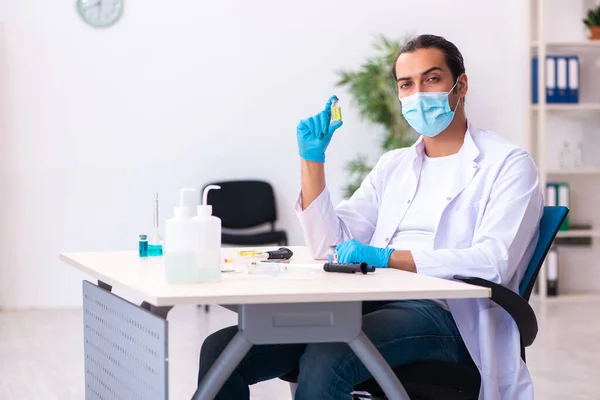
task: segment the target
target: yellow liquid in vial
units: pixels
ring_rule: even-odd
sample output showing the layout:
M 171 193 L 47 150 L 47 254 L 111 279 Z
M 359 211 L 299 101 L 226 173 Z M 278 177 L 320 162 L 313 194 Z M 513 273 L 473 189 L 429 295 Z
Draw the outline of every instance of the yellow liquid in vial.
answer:
M 333 121 L 337 121 L 342 119 L 341 110 L 341 108 L 339 107 L 332 107 L 331 110 L 331 120 Z

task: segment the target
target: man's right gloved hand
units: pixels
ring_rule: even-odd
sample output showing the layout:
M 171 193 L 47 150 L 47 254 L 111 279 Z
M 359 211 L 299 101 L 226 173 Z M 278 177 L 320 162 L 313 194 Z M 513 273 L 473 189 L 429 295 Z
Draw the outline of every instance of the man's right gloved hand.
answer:
M 377 248 L 358 241 L 355 238 L 338 244 L 337 246 L 338 260 L 339 263 L 359 263 L 364 262 L 377 268 L 388 268 L 389 260 L 394 250 L 393 248 Z
M 309 118 L 301 120 L 297 127 L 297 137 L 300 157 L 308 161 L 321 162 L 325 162 L 325 151 L 331 139 L 333 134 L 344 123 L 340 120 L 331 122 L 331 109 L 332 101 L 337 98 L 334 94 L 327 102 L 323 111 Z

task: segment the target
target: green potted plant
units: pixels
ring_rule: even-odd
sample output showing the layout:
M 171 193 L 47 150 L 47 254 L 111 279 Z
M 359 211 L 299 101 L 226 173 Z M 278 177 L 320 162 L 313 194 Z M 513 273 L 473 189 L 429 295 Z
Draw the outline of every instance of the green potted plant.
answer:
M 586 17 L 583 21 L 587 28 L 589 29 L 590 33 L 589 40 L 600 40 L 600 5 L 594 9 L 589 9 Z
M 384 128 L 386 132 L 381 142 L 381 148 L 382 152 L 412 145 L 416 139 L 417 135 L 410 127 L 402 115 L 401 104 L 398 99 L 397 85 L 392 76 L 392 66 L 396 56 L 406 40 L 391 40 L 380 34 L 373 42 L 373 46 L 376 51 L 375 56 L 369 58 L 356 70 L 346 70 L 338 71 L 339 80 L 337 86 L 346 88 L 351 96 L 361 116 L 371 122 Z M 366 156 L 358 154 L 355 159 L 349 162 L 346 168 L 350 176 L 350 181 L 345 188 L 345 197 L 350 197 L 373 167 L 368 161 Z

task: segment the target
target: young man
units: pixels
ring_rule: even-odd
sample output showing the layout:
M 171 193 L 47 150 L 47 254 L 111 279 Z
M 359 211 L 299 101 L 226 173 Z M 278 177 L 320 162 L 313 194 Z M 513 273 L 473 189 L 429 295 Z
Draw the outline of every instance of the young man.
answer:
M 329 245 L 338 244 L 339 262 L 366 262 L 379 268 L 394 268 L 447 279 L 462 275 L 484 278 L 516 291 L 535 247 L 543 204 L 536 165 L 526 152 L 493 133 L 475 128 L 467 122 L 464 107 L 468 86 L 462 55 L 454 45 L 443 38 L 424 34 L 411 41 L 400 51 L 393 68 L 404 117 L 421 136 L 413 147 L 391 151 L 383 156 L 352 197 L 338 206 L 333 206 L 325 183 L 324 164 L 326 148 L 341 122 L 330 123 L 331 98 L 321 113 L 300 122 L 297 135 L 302 165 L 302 189 L 296 207 L 309 249 L 315 258 L 324 258 Z M 481 399 L 533 399 L 530 377 L 520 355 L 520 338 L 515 323 L 507 313 L 487 299 L 448 300 L 433 301 L 364 302 L 363 330 L 391 366 L 395 367 L 419 360 L 436 360 L 477 365 L 482 377 Z M 347 400 L 354 385 L 371 378 L 370 374 L 345 343 L 255 346 L 222 388 L 219 399 L 249 399 L 248 385 L 285 374 L 300 366 L 295 400 Z M 230 327 L 210 336 L 203 345 L 200 362 L 200 380 L 236 332 L 238 327 Z

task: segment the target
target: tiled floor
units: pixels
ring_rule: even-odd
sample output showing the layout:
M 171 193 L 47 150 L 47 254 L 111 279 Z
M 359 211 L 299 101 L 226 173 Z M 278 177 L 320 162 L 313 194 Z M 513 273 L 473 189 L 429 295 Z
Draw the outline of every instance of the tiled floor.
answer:
M 0 313 L 0 400 L 38 399 L 49 400 L 83 399 L 83 372 L 81 310 L 67 310 L 63 311 L 28 311 Z M 535 383 L 536 399 L 549 400 L 588 400 L 600 398 L 600 381 L 597 376 L 600 369 L 600 301 L 552 303 L 535 306 L 539 321 L 540 333 L 535 343 L 528 352 L 528 361 Z M 207 315 L 202 308 L 183 306 L 174 308 L 169 315 L 170 331 L 170 354 L 171 400 L 189 399 L 195 388 L 199 349 L 203 338 L 213 331 L 236 322 L 236 315 L 219 307 L 213 307 Z M 290 400 L 288 384 L 277 380 L 252 386 L 252 400 Z

